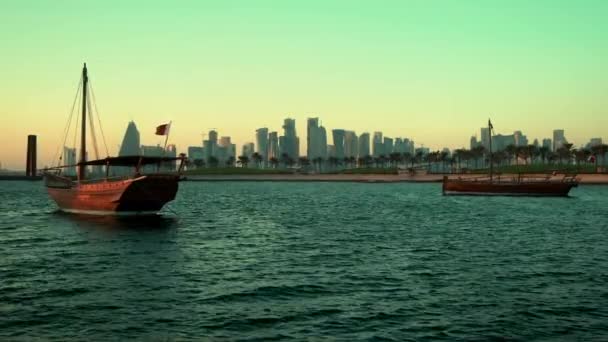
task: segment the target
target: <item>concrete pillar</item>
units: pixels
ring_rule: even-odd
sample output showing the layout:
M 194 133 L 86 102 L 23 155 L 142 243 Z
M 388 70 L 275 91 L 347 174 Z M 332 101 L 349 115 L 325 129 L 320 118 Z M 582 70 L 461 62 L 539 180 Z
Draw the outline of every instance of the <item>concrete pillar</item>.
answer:
M 37 159 L 37 135 L 28 135 L 27 147 L 26 162 L 26 176 L 31 177 L 35 177 L 37 172 L 37 167 L 36 163 Z

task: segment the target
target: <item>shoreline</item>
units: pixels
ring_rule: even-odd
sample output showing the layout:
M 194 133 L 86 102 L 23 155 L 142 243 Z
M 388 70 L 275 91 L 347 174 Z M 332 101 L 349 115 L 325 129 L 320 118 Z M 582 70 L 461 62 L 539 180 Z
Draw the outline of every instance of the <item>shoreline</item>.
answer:
M 317 174 L 310 175 L 302 174 L 275 174 L 261 175 L 202 175 L 186 176 L 185 181 L 206 182 L 231 181 L 270 182 L 348 182 L 371 183 L 405 183 L 409 182 L 422 183 L 441 183 L 444 176 L 443 174 L 422 174 L 418 175 L 400 174 Z M 582 174 L 577 176 L 579 184 L 592 185 L 608 185 L 608 174 Z M 484 175 L 466 174 L 445 174 L 449 177 L 480 177 Z M 500 177 L 518 177 L 514 174 L 504 174 Z M 546 176 L 546 174 L 526 174 L 526 176 Z
M 367 183 L 441 183 L 444 176 L 443 174 L 420 174 L 416 175 L 402 174 L 283 174 L 227 175 L 216 174 L 212 175 L 195 175 L 185 176 L 184 181 L 201 182 L 233 182 L 237 181 L 254 182 L 344 182 Z M 577 177 L 579 184 L 590 185 L 608 185 L 608 174 L 579 174 Z M 30 177 L 15 175 L 1 175 L 0 181 L 41 181 L 43 176 Z M 449 177 L 461 177 L 465 178 L 480 177 L 485 176 L 480 174 L 444 174 Z M 501 177 L 517 177 L 517 174 L 502 174 Z M 524 174 L 527 176 L 546 176 L 546 174 Z

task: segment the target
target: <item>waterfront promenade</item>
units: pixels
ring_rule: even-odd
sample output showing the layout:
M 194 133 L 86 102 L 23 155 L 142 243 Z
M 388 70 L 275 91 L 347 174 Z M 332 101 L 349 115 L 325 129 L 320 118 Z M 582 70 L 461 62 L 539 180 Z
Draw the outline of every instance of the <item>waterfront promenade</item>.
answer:
M 406 173 L 404 174 L 265 174 L 245 175 L 241 174 L 237 175 L 197 175 L 187 176 L 187 181 L 273 181 L 310 182 L 353 182 L 376 183 L 407 182 L 441 182 L 444 174 L 421 174 L 411 175 Z M 581 174 L 576 177 L 579 179 L 580 184 L 608 184 L 608 174 Z M 502 174 L 501 177 L 518 177 L 514 174 Z M 482 175 L 476 175 L 466 174 L 459 176 L 466 177 L 484 176 Z M 526 174 L 541 177 L 546 174 Z M 455 177 L 460 175 L 448 175 Z

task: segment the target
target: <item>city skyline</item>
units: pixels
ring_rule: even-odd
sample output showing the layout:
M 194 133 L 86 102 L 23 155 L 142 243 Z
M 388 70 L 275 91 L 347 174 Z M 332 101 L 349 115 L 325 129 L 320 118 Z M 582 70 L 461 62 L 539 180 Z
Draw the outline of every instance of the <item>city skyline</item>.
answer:
M 608 25 L 603 18 L 608 4 L 597 0 L 580 3 L 550 1 L 502 3 L 498 2 L 386 2 L 384 6 L 362 2 L 315 2 L 297 3 L 245 2 L 223 3 L 183 2 L 179 6 L 150 2 L 137 2 L 75 6 L 69 2 L 54 3 L 44 2 L 0 4 L 0 32 L 6 53 L 0 66 L 2 90 L 0 101 L 0 125 L 11 128 L 0 136 L 3 149 L 0 160 L 5 169 L 23 169 L 27 134 L 38 135 L 39 167 L 49 163 L 57 148 L 61 148 L 61 133 L 68 116 L 83 61 L 87 62 L 110 153 L 116 155 L 127 123 L 133 119 L 139 126 L 142 144 L 153 145 L 164 143 L 152 133 L 158 124 L 173 121 L 172 143 L 182 152 L 201 141 L 201 133 L 213 128 L 230 136 L 239 149 L 245 142 L 255 142 L 251 132 L 261 126 L 282 134 L 281 123 L 287 116 L 296 119 L 295 131 L 300 134 L 299 154 L 306 155 L 306 118 L 320 117 L 329 137 L 333 129 L 351 130 L 359 134 L 379 131 L 394 139 L 403 135 L 432 149 L 469 147 L 469 139 L 490 116 L 498 132 L 509 134 L 520 129 L 530 138 L 552 138 L 553 129 L 565 129 L 568 139 L 579 147 L 592 138 L 608 139 L 608 100 L 605 95 L 608 70 L 602 65 L 608 54 L 604 38 Z
M 262 164 L 268 166 L 268 160 L 272 157 L 279 159 L 284 153 L 296 161 L 301 156 L 309 159 L 335 157 L 339 159 L 346 157 L 361 157 L 366 156 L 377 157 L 381 155 L 387 156 L 393 152 L 413 154 L 415 150 L 421 149 L 427 152 L 447 150 L 452 152 L 457 149 L 472 149 L 476 146 L 482 146 L 487 149 L 489 144 L 487 127 L 480 127 L 477 134 L 470 135 L 468 145 L 463 138 L 463 145 L 456 147 L 445 146 L 433 148 L 400 135 L 390 137 L 381 131 L 369 132 L 357 132 L 342 128 L 326 128 L 319 117 L 306 119 L 304 134 L 297 134 L 297 119 L 283 118 L 282 130 L 265 127 L 254 129 L 249 140 L 245 139 L 243 143 L 233 143 L 231 135 L 224 135 L 220 137 L 217 128 L 198 134 L 203 137 L 198 144 L 179 146 L 173 143 L 166 146 L 171 148 L 171 155 L 184 153 L 192 159 L 208 160 L 212 156 L 218 158 L 218 164 L 223 165 L 231 157 L 235 165 L 238 157 L 242 155 L 249 156 L 255 152 L 265 157 Z M 591 145 L 602 143 L 604 137 L 588 137 L 583 141 L 575 143 L 567 137 L 564 129 L 554 129 L 546 137 L 529 137 L 523 134 L 520 128 L 511 133 L 492 130 L 493 151 L 504 150 L 508 145 L 521 146 L 533 145 L 549 147 L 549 151 L 555 151 L 565 143 L 572 143 L 574 148 L 587 148 Z M 151 144 L 144 140 L 140 141 L 140 132 L 135 121 L 131 120 L 127 124 L 121 144 L 116 146 L 115 154 L 111 150 L 109 154 L 118 156 L 151 153 L 158 156 L 162 154 L 161 139 Z M 53 156 L 67 158 L 66 151 L 77 151 L 77 146 L 62 146 L 63 153 Z M 266 145 L 264 154 L 259 146 L 260 142 Z M 56 164 L 57 159 L 52 163 L 44 163 L 42 167 Z M 38 156 L 38 160 L 44 162 L 45 157 Z M 311 132 L 313 151 L 309 148 L 311 143 Z M 249 153 L 242 153 L 245 149 L 250 149 Z M 319 152 L 325 146 L 324 154 Z M 13 168 L 8 170 L 19 170 L 22 168 Z M 298 152 L 294 155 L 296 145 Z

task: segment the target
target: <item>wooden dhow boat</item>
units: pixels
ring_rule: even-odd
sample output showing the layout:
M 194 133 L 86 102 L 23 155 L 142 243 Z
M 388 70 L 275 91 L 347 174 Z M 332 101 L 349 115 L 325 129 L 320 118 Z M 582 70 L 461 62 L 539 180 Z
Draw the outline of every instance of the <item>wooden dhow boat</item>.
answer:
M 82 106 L 80 150 L 80 159 L 77 164 L 54 167 L 44 170 L 45 185 L 50 196 L 57 204 L 62 211 L 81 214 L 112 215 L 142 215 L 157 214 L 167 202 L 174 200 L 178 189 L 178 185 L 185 162 L 185 154 L 178 157 L 127 156 L 113 157 L 87 161 L 86 131 L 87 109 L 90 105 L 87 101 L 87 95 L 88 77 L 86 63 L 82 72 Z M 111 167 L 131 168 L 129 175 L 121 176 L 111 176 Z M 181 161 L 177 171 L 158 172 L 164 164 L 175 164 L 177 160 Z M 87 168 L 96 168 L 101 171 L 105 166 L 105 175 L 88 175 Z M 77 168 L 77 177 L 61 174 L 67 168 Z M 142 174 L 146 165 L 153 170 L 155 165 L 157 173 Z
M 578 186 L 578 181 L 575 175 L 564 174 L 560 176 L 556 174 L 541 176 L 530 176 L 521 174 L 514 176 L 497 176 L 493 174 L 492 141 L 492 133 L 493 127 L 489 119 L 488 123 L 490 159 L 490 168 L 489 175 L 481 177 L 463 177 L 451 178 L 447 176 L 443 177 L 442 191 L 443 195 L 474 195 L 489 196 L 493 195 L 504 196 L 568 196 L 569 191 L 574 187 Z

